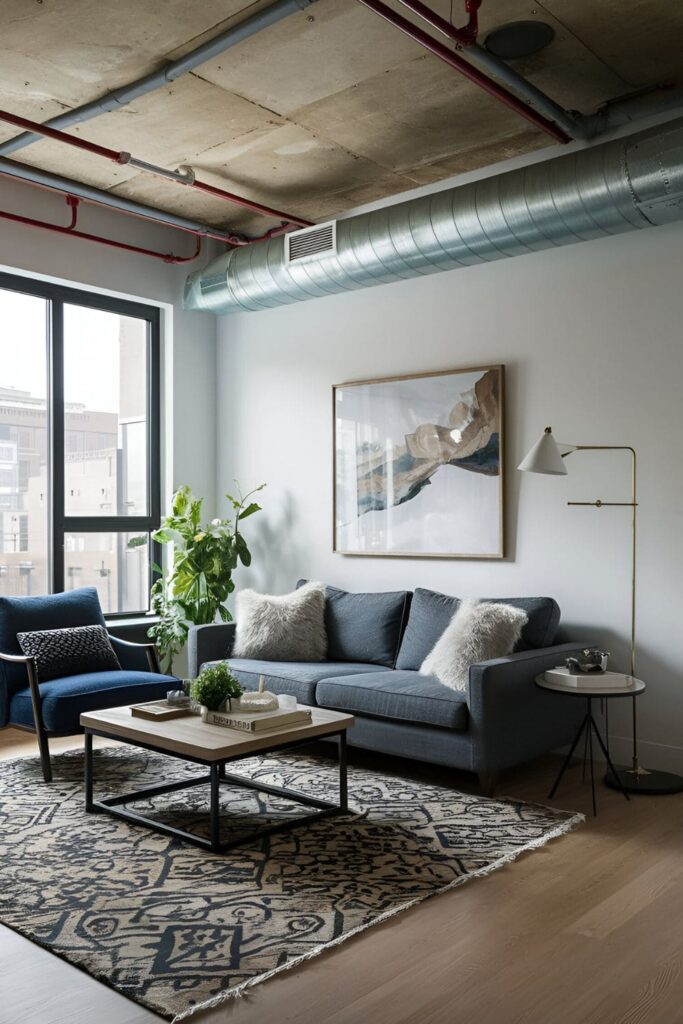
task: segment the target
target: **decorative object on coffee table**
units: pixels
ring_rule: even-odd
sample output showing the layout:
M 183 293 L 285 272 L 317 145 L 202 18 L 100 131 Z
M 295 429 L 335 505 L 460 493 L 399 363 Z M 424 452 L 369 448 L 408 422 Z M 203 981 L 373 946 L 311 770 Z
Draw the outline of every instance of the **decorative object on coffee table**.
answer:
M 334 387 L 334 550 L 341 554 L 470 558 L 502 558 L 504 554 L 503 366 L 497 365 L 353 382 Z
M 131 705 L 130 708 L 132 716 L 149 720 L 154 720 L 161 721 L 184 717 L 192 713 L 188 702 L 183 706 L 172 706 L 165 700 L 161 700 Z
M 600 452 L 628 452 L 631 464 L 631 492 L 629 501 L 614 502 L 597 499 L 593 501 L 569 501 L 567 505 L 579 507 L 631 509 L 631 538 L 630 553 L 631 575 L 630 612 L 630 676 L 635 678 L 636 666 L 636 580 L 637 558 L 637 457 L 634 447 L 622 445 L 575 445 L 555 442 L 551 427 L 546 427 L 544 432 L 519 465 L 519 471 L 551 475 L 567 475 L 567 469 L 564 460 L 573 453 L 585 451 Z M 635 694 L 632 701 L 632 716 L 633 750 L 631 767 L 610 771 L 606 777 L 606 783 L 614 788 L 625 789 L 629 792 L 643 794 L 661 794 L 674 793 L 683 790 L 683 777 L 673 773 L 646 769 L 640 765 L 637 747 L 637 714 Z
M 190 706 L 190 698 L 183 688 L 178 690 L 171 690 L 167 692 L 166 698 L 167 702 L 170 707 L 181 707 L 185 708 Z
M 242 711 L 256 712 L 275 711 L 279 706 L 278 697 L 265 689 L 265 676 L 261 675 L 259 679 L 258 691 L 247 691 L 243 693 L 240 703 Z
M 191 685 L 191 696 L 193 700 L 210 711 L 231 710 L 232 706 L 232 700 L 240 698 L 243 692 L 243 688 L 235 677 L 231 674 L 227 663 L 220 662 L 203 669 L 199 676 Z

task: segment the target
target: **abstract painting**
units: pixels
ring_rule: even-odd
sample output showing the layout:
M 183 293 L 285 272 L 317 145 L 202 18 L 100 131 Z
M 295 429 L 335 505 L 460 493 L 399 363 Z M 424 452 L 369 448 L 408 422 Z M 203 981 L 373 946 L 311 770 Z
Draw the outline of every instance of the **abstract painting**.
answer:
M 342 384 L 333 388 L 334 422 L 334 550 L 342 554 L 428 557 L 503 558 L 503 546 L 503 365 Z

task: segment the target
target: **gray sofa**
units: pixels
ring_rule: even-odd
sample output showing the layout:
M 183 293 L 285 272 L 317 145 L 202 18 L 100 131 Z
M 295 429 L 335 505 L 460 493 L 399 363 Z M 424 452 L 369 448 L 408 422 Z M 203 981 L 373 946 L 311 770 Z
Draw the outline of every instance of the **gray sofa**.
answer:
M 295 695 L 300 703 L 353 713 L 357 722 L 348 735 L 350 745 L 477 773 L 483 791 L 492 792 L 498 772 L 571 742 L 585 709 L 580 704 L 534 686 L 534 677 L 587 645 L 585 641 L 555 644 L 561 613 L 552 598 L 489 599 L 522 606 L 529 617 L 517 649 L 510 656 L 471 666 L 468 693 L 456 693 L 431 676 L 420 675 L 418 669 L 458 608 L 458 599 L 424 589 L 374 594 L 353 594 L 326 587 L 327 660 L 323 662 L 279 662 L 231 658 L 235 627 L 233 623 L 192 627 L 189 639 L 190 674 L 197 675 L 203 665 L 229 659 L 231 670 L 246 689 L 255 689 L 262 674 L 270 691 Z

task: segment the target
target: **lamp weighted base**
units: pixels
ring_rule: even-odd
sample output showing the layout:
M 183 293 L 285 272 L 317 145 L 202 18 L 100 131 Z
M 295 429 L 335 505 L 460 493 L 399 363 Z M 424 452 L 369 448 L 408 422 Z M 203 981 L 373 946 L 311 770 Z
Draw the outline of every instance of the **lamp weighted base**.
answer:
M 605 783 L 611 788 L 625 790 L 630 793 L 645 795 L 662 795 L 678 793 L 683 791 L 683 776 L 668 772 L 653 770 L 619 768 L 614 772 L 608 771 L 605 776 Z

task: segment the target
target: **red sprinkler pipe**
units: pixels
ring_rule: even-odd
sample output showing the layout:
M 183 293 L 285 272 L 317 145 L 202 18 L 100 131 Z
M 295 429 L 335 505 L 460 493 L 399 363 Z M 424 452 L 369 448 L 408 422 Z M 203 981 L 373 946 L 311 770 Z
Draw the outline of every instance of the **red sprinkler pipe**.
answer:
M 478 10 L 481 5 L 481 0 L 467 0 L 466 7 L 470 17 L 468 24 L 461 28 L 456 27 L 420 0 L 398 0 L 401 4 L 413 12 L 419 15 L 422 19 L 442 33 L 464 47 L 471 45 L 475 42 L 478 32 Z
M 405 18 L 394 11 L 379 0 L 359 0 L 359 2 L 400 30 L 496 99 L 540 129 L 560 142 L 565 143 L 572 141 L 570 136 L 550 120 L 538 113 L 517 97 L 485 75 L 472 65 Z
M 159 224 L 166 228 L 173 228 L 200 238 L 209 238 L 234 247 L 248 245 L 274 237 L 288 230 L 288 224 L 283 224 L 270 230 L 261 236 L 251 237 L 240 235 L 232 235 L 212 229 L 208 226 L 200 230 L 181 224 L 173 224 L 153 216 L 122 209 L 116 206 L 109 205 L 104 198 L 100 200 L 83 198 L 68 192 L 66 187 L 45 184 L 22 178 L 20 183 L 36 188 L 52 192 L 56 191 L 69 197 L 80 202 L 90 202 L 94 205 L 100 205 L 117 214 L 123 214 Z M 0 176 L 13 177 L 0 166 Z
M 170 264 L 181 264 L 191 262 L 198 258 L 201 250 L 201 237 L 197 235 L 195 251 L 191 256 L 177 256 L 172 253 L 165 254 L 154 250 L 81 231 L 76 229 L 78 210 L 80 200 L 75 196 L 67 195 L 66 200 L 72 210 L 71 224 L 65 226 L 53 224 L 26 216 L 0 211 L 0 218 L 26 225 L 76 237 L 89 241 L 107 245 L 135 253 L 159 259 Z
M 468 23 L 464 28 L 460 30 L 462 34 L 466 36 L 466 42 L 463 42 L 463 45 L 468 45 L 476 41 L 478 34 L 478 12 L 483 0 L 465 0 L 465 9 L 469 16 Z
M 170 179 L 182 185 L 202 191 L 266 216 L 272 217 L 290 224 L 306 227 L 311 226 L 311 222 L 302 219 L 244 198 L 230 192 L 192 178 L 172 174 L 163 168 L 137 160 L 125 151 L 117 151 L 65 133 L 4 110 L 0 110 L 0 120 L 12 124 L 25 130 L 88 152 L 121 165 L 129 164 Z

